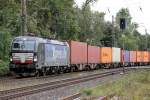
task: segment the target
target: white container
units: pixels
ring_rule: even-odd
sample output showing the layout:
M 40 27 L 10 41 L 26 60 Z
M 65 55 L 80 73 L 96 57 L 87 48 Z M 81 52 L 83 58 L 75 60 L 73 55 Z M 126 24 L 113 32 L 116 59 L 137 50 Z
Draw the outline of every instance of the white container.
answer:
M 121 62 L 121 49 L 119 48 L 112 47 L 112 61 L 113 63 L 117 63 Z

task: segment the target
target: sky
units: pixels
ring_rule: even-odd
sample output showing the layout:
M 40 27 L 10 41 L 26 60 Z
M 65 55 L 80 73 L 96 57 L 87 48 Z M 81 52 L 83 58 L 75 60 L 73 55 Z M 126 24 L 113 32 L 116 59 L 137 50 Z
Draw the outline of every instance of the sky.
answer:
M 116 16 L 116 13 L 122 8 L 128 8 L 132 17 L 132 22 L 135 22 L 139 24 L 139 26 L 138 30 L 141 34 L 145 34 L 145 28 L 150 35 L 150 0 L 97 0 L 97 2 L 92 4 L 91 7 L 92 10 L 94 11 L 105 12 L 105 20 L 110 21 L 112 20 L 112 15 Z M 80 8 L 82 4 L 82 3 L 86 1 L 84 0 L 75 0 L 75 2 Z M 110 12 L 108 10 L 109 8 Z

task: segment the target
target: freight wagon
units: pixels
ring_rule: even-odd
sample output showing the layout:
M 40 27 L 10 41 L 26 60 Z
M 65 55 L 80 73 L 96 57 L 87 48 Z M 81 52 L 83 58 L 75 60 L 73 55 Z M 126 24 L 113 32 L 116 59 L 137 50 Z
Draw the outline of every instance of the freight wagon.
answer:
M 121 61 L 124 67 L 125 65 L 126 67 L 130 65 L 130 52 L 126 50 L 122 50 L 121 56 L 122 60 Z
M 143 51 L 142 53 L 143 57 L 142 55 L 143 59 L 143 65 L 148 65 L 149 59 L 149 55 L 148 51 Z
M 115 69 L 115 67 L 120 67 L 121 65 L 121 49 L 119 48 L 112 47 L 112 65 Z
M 148 50 L 148 64 L 146 65 L 150 65 L 150 52 Z
M 87 54 L 88 58 L 87 61 L 88 59 L 88 68 L 92 69 L 96 69 L 100 67 L 99 66 L 100 60 L 99 62 L 100 56 L 100 50 L 99 49 L 101 48 L 94 46 L 92 46 L 88 45 L 88 56 Z
M 138 66 L 142 65 L 143 62 L 142 51 L 137 51 L 137 52 L 136 65 Z
M 112 64 L 112 48 L 110 47 L 101 47 L 100 50 L 100 65 L 103 67 L 109 68 L 113 66 L 111 66 Z
M 130 66 L 134 66 L 136 62 L 136 56 L 137 58 L 136 51 L 129 51 L 130 55 Z
M 70 49 L 70 64 L 72 67 L 72 69 L 73 71 L 82 70 L 86 69 L 88 61 L 87 56 L 87 52 L 88 54 L 87 49 L 87 43 L 80 42 L 74 41 L 70 41 L 68 42 Z

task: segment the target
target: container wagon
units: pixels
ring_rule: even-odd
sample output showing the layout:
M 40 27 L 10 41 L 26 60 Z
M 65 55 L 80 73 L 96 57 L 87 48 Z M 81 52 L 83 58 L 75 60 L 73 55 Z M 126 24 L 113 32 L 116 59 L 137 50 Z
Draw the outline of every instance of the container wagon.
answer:
M 75 71 L 80 70 L 85 70 L 87 67 L 88 62 L 87 59 L 88 61 L 87 56 L 87 52 L 88 54 L 87 50 L 87 46 L 88 48 L 87 43 L 80 42 L 74 41 L 70 41 L 68 42 L 70 49 L 70 64 L 72 68 L 73 72 L 75 69 Z
M 142 55 L 142 51 L 137 51 L 137 54 L 136 63 L 137 61 L 136 65 L 138 66 L 142 65 L 143 59 Z
M 136 62 L 136 51 L 129 51 L 130 53 L 130 66 L 135 66 Z
M 115 67 L 120 67 L 121 65 L 121 49 L 119 48 L 112 47 L 112 65 L 115 69 Z
M 149 59 L 149 55 L 148 51 L 144 51 L 142 52 L 143 54 L 143 65 L 148 65 Z
M 110 68 L 112 67 L 112 48 L 110 47 L 101 47 L 100 50 L 100 59 L 99 59 L 101 67 Z
M 125 50 L 122 50 L 122 62 L 123 66 L 125 66 L 126 67 L 130 65 L 130 56 L 129 51 Z
M 148 65 L 150 65 L 150 52 L 148 50 L 148 59 L 149 57 Z
M 88 45 L 88 65 L 90 69 L 95 69 L 101 67 L 99 66 L 100 60 L 99 62 L 100 56 L 100 52 L 99 47 L 93 46 Z

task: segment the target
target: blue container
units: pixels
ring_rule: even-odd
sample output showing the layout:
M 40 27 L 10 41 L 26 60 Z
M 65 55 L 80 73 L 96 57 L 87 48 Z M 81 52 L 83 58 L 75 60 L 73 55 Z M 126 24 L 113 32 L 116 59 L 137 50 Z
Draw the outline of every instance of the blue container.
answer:
M 123 55 L 124 59 L 124 62 L 129 62 L 130 60 L 130 55 L 129 51 L 125 50 L 123 52 L 124 57 Z

